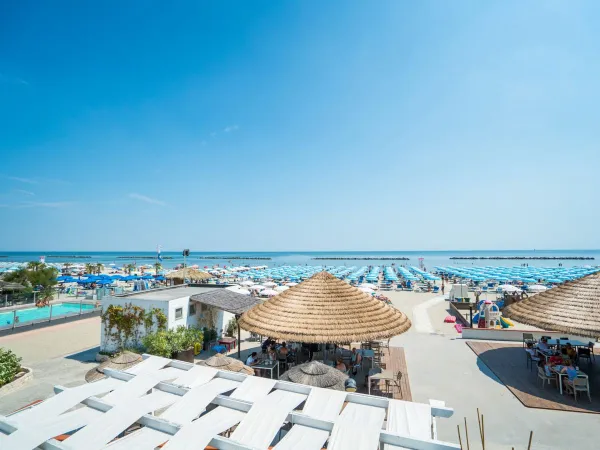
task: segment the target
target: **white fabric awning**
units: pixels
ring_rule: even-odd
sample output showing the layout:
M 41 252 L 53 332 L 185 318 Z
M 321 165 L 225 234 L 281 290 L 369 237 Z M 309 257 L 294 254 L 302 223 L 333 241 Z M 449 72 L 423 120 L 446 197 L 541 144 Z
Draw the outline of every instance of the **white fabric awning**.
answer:
M 144 361 L 124 372 L 106 368 L 104 373 L 110 378 L 72 388 L 55 387 L 56 395 L 41 403 L 0 419 L 0 447 L 18 450 L 29 450 L 41 446 L 50 450 L 151 449 L 165 443 L 163 449 L 203 448 L 207 445 L 236 450 L 265 449 L 274 444 L 278 450 L 319 450 L 326 442 L 329 449 L 343 449 L 376 450 L 382 443 L 388 448 L 447 450 L 461 448 L 456 444 L 435 440 L 435 417 L 450 417 L 453 411 L 440 403 L 424 405 L 359 394 L 325 390 L 313 387 L 230 372 L 152 356 L 144 355 Z M 68 433 L 72 435 L 62 443 L 52 438 L 58 435 Z M 280 431 L 286 423 L 292 426 L 283 439 L 277 440 L 285 433 Z M 386 431 L 381 428 L 387 414 L 388 420 Z M 138 426 L 136 431 L 128 433 L 133 424 Z M 228 438 L 221 434 L 229 430 Z

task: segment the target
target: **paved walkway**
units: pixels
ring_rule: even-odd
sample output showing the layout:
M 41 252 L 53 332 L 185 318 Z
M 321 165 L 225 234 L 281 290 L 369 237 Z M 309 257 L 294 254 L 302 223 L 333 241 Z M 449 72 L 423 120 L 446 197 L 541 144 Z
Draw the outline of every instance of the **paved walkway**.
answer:
M 83 384 L 85 373 L 97 364 L 94 359 L 99 347 L 100 339 L 100 317 L 96 317 L 30 331 L 0 338 L 0 347 L 7 348 L 23 358 L 22 364 L 33 369 L 33 379 L 21 388 L 0 398 L 0 414 L 6 414 L 36 400 L 44 399 L 52 395 L 54 385 L 60 384 L 68 387 Z
M 404 347 L 413 401 L 427 403 L 429 399 L 443 400 L 450 407 L 455 409 L 453 418 L 438 420 L 438 435 L 441 440 L 457 442 L 457 424 L 464 430 L 464 418 L 467 418 L 472 448 L 481 448 L 481 443 L 473 444 L 478 430 L 476 408 L 480 409 L 485 418 L 486 450 L 526 448 L 530 430 L 534 431 L 532 450 L 574 448 L 581 450 L 598 449 L 598 444 L 592 433 L 598 422 L 597 414 L 555 411 L 527 408 L 513 395 L 467 345 L 451 324 L 444 323 L 443 319 L 448 314 L 446 302 L 428 301 L 433 297 L 426 293 L 407 296 L 402 292 L 387 293 L 395 306 L 407 314 L 416 325 L 407 332 L 392 339 L 390 345 Z M 418 323 L 423 319 L 420 313 L 414 314 L 414 307 L 425 303 L 431 326 L 436 333 L 418 332 L 424 327 Z

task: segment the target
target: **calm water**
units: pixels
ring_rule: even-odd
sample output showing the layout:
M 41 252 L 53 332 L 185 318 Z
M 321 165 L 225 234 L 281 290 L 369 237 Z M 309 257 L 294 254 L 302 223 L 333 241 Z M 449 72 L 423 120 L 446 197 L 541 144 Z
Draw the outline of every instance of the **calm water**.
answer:
M 17 311 L 18 323 L 23 323 L 38 320 L 50 318 L 50 307 L 48 307 L 23 309 Z M 78 303 L 63 303 L 52 305 L 52 317 L 68 314 L 78 314 L 80 310 L 80 304 Z M 5 313 L 0 313 L 0 327 L 8 325 L 12 325 L 14 315 L 13 311 Z M 82 304 L 81 309 L 84 311 L 94 309 L 94 305 L 86 304 Z
M 197 264 L 201 267 L 217 265 L 235 266 L 240 265 L 265 265 L 269 266 L 292 265 L 344 265 L 348 266 L 401 264 L 418 266 L 421 257 L 427 269 L 431 269 L 435 266 L 451 265 L 456 266 L 518 266 L 524 262 L 532 266 L 557 267 L 560 261 L 564 266 L 600 265 L 600 250 L 512 250 L 500 251 L 488 250 L 486 251 L 384 251 L 338 252 L 192 252 L 187 259 L 188 265 Z M 120 266 L 131 263 L 144 264 L 153 264 L 156 260 L 156 252 L 84 252 L 0 252 L 0 263 L 13 262 L 38 261 L 40 256 L 46 256 L 47 263 L 86 263 L 99 262 L 106 265 L 113 264 Z M 516 260 L 450 260 L 451 256 L 537 256 L 554 257 L 575 256 L 596 258 L 588 261 Z M 180 252 L 163 252 L 163 266 L 168 268 L 184 262 Z M 338 258 L 357 257 L 366 257 L 375 258 L 371 260 L 315 260 L 311 258 L 329 256 Z M 382 260 L 377 258 L 404 258 L 410 260 Z M 221 256 L 223 259 L 204 259 L 212 256 Z M 267 260 L 252 259 L 252 257 L 271 258 Z M 89 256 L 89 258 L 77 258 L 73 256 Z M 245 259 L 231 259 L 238 256 Z

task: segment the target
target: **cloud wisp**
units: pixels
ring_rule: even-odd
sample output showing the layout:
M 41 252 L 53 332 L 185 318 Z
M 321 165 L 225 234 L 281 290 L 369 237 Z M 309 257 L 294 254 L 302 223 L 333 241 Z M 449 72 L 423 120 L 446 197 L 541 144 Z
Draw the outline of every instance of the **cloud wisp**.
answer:
M 156 199 L 137 193 L 131 193 L 127 196 L 132 199 L 151 204 L 162 206 L 166 206 L 166 203 L 160 200 Z
M 61 208 L 68 207 L 72 206 L 76 204 L 76 202 L 68 201 L 60 201 L 56 202 L 23 202 L 13 207 L 18 208 Z
M 18 177 L 13 176 L 9 176 L 8 179 L 19 182 L 29 184 L 38 184 L 38 182 L 36 180 L 28 178 Z
M 228 133 L 236 131 L 240 128 L 239 127 L 238 125 L 231 125 L 224 128 L 224 132 Z
M 12 192 L 15 193 L 24 195 L 29 196 L 35 196 L 35 193 L 33 192 L 21 189 L 13 189 Z

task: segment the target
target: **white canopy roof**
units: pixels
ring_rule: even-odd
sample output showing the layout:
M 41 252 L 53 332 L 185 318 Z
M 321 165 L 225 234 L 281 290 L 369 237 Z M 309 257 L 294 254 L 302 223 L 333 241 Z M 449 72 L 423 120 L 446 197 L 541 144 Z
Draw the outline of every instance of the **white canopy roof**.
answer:
M 164 450 L 196 448 L 203 449 L 208 445 L 221 449 L 267 449 L 276 439 L 275 448 L 279 450 L 293 449 L 320 450 L 328 440 L 328 448 L 376 450 L 382 442 L 387 449 L 399 448 L 416 449 L 459 449 L 459 445 L 436 440 L 435 416 L 450 417 L 454 411 L 433 401 L 431 406 L 366 395 L 327 390 L 303 385 L 234 373 L 144 354 L 144 361 L 124 372 L 106 368 L 105 373 L 110 378 L 72 388 L 55 387 L 56 395 L 41 403 L 0 419 L 0 448 L 27 450 L 41 446 L 45 449 L 86 450 L 152 449 L 165 442 Z M 74 432 L 69 438 L 60 443 L 54 436 Z M 134 423 L 143 427 L 122 436 Z M 285 422 L 293 424 L 288 432 L 280 432 Z M 232 428 L 228 438 L 220 434 Z

